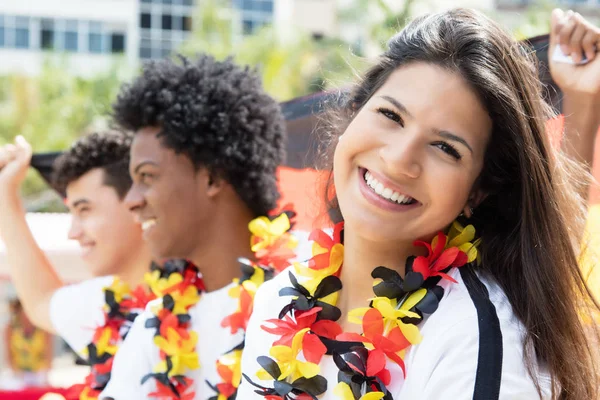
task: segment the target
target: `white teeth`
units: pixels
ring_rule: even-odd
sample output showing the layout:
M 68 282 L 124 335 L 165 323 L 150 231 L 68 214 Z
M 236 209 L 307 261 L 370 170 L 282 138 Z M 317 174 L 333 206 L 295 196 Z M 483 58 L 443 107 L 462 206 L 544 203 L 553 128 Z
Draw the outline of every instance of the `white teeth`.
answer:
M 400 194 L 391 189 L 386 187 L 380 182 L 379 182 L 367 171 L 364 176 L 364 178 L 368 186 L 376 193 L 382 197 L 388 200 L 401 204 L 407 204 L 413 201 L 411 197 Z
M 152 219 L 151 220 L 147 220 L 142 223 L 141 227 L 144 232 L 156 224 L 156 220 Z

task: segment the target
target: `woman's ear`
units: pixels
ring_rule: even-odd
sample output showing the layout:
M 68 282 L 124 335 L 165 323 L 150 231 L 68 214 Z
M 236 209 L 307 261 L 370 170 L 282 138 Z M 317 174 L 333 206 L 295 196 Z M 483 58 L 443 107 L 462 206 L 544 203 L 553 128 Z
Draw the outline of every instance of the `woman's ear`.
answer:
M 476 190 L 470 195 L 466 205 L 463 209 L 462 215 L 468 218 L 471 218 L 475 212 L 475 209 L 484 201 L 488 194 L 480 190 Z

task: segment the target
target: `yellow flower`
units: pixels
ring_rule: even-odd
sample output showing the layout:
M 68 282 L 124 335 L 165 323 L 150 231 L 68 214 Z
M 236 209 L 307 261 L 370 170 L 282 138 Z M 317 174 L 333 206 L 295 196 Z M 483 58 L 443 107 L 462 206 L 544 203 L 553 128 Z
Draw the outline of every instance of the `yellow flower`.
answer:
M 194 286 L 188 286 L 182 294 L 179 290 L 170 293 L 174 301 L 174 307 L 172 311 L 173 314 L 178 315 L 187 313 L 189 307 L 195 304 L 199 301 L 200 296 L 196 287 Z
M 219 360 L 219 362 L 224 365 L 229 367 L 233 373 L 232 382 L 231 382 L 234 387 L 238 387 L 241 382 L 242 375 L 241 370 L 241 364 L 242 350 L 236 350 L 232 352 L 223 356 Z
M 464 227 L 456 221 L 454 221 L 448 233 L 448 241 L 445 248 L 457 247 L 467 255 L 469 263 L 477 259 L 479 263 L 479 256 L 477 248 L 482 240 L 478 239 L 473 242 L 476 232 L 473 225 L 468 225 Z M 436 244 L 432 243 L 433 247 Z
M 303 277 L 310 278 L 306 281 L 302 282 L 302 285 L 313 295 L 320 282 L 325 278 L 325 277 L 336 274 L 341 267 L 343 261 L 344 251 L 343 245 L 339 244 L 335 244 L 332 248 L 330 254 L 328 267 L 321 269 L 316 269 L 310 268 L 302 263 L 294 263 L 294 268 L 297 275 Z M 337 296 L 337 292 L 321 300 L 333 305 L 335 302 L 331 303 L 329 297 Z
M 333 391 L 334 395 L 338 396 L 339 399 L 344 400 L 354 400 L 354 396 L 348 384 L 343 382 L 339 382 L 335 387 Z M 382 392 L 371 392 L 365 394 L 361 396 L 359 400 L 382 400 L 385 394 Z
M 111 343 L 112 330 L 108 327 L 105 327 L 102 332 L 99 339 L 96 344 L 96 349 L 98 357 L 102 356 L 104 353 L 108 353 L 112 355 L 116 353 L 117 349 L 117 346 Z
M 309 362 L 301 361 L 297 359 L 301 346 L 304 335 L 310 330 L 306 328 L 297 333 L 293 339 L 291 348 L 283 345 L 273 346 L 270 351 L 270 355 L 275 359 L 279 366 L 281 374 L 277 379 L 282 381 L 291 375 L 292 382 L 301 377 L 309 379 L 317 375 L 320 371 L 319 365 Z M 272 380 L 273 378 L 262 368 L 256 375 L 262 380 Z
M 242 287 L 249 293 L 253 296 L 256 292 L 259 286 L 265 281 L 265 277 L 264 270 L 259 267 L 254 267 L 254 272 L 251 277 L 247 280 L 243 282 L 241 286 L 239 284 L 239 279 L 235 278 L 233 281 L 236 285 L 229 290 L 228 295 L 233 298 L 240 298 L 240 292 Z
M 117 277 L 115 277 L 112 283 L 108 288 L 104 288 L 104 292 L 111 290 L 114 294 L 115 300 L 118 304 L 130 293 L 130 289 L 127 283 L 124 282 Z
M 165 295 L 166 290 L 182 282 L 184 277 L 179 273 L 174 273 L 170 274 L 168 278 L 160 278 L 160 271 L 156 270 L 149 273 L 146 273 L 144 278 L 146 282 L 153 292 L 157 297 L 161 297 Z
M 412 324 L 406 324 L 400 319 L 406 317 L 415 318 L 419 318 L 418 314 L 409 310 L 421 301 L 427 293 L 427 289 L 419 289 L 413 293 L 398 307 L 397 301 L 383 297 L 377 297 L 373 299 L 373 307 L 379 311 L 384 319 L 384 323 L 398 326 L 408 341 L 413 344 L 421 343 L 422 337 L 417 326 Z M 357 324 L 362 324 L 362 318 L 366 312 L 371 308 L 364 307 L 351 310 L 348 314 L 348 321 Z M 386 330 L 386 335 L 391 329 L 393 326 Z
M 248 226 L 250 231 L 254 237 L 262 239 L 256 243 L 253 239 L 251 251 L 255 252 L 268 247 L 277 241 L 276 240 L 290 229 L 290 222 L 287 214 L 283 213 L 271 221 L 268 217 L 262 216 L 251 221 Z
M 92 394 L 91 396 L 90 393 L 93 390 L 89 387 L 85 387 L 81 393 L 79 399 L 80 400 L 97 400 L 97 397 Z
M 172 363 L 172 367 L 168 377 L 185 374 L 186 369 L 196 369 L 200 367 L 198 354 L 196 353 L 195 349 L 198 338 L 197 333 L 193 331 L 189 331 L 189 339 L 182 338 L 176 330 L 172 328 L 167 328 L 167 337 L 157 336 L 154 339 L 155 344 L 169 357 Z M 167 368 L 166 361 L 163 361 L 155 367 L 154 372 L 165 372 Z

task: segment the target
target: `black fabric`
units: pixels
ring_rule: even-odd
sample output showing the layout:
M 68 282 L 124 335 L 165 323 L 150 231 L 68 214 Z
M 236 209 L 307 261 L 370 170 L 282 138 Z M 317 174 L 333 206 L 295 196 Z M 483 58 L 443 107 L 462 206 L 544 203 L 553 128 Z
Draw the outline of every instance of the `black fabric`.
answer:
M 475 383 L 473 395 L 473 400 L 498 400 L 502 376 L 503 351 L 502 334 L 500 324 L 494 304 L 490 300 L 488 290 L 475 273 L 471 267 L 459 268 L 463 280 L 475 307 L 478 315 L 479 338 L 479 349 Z

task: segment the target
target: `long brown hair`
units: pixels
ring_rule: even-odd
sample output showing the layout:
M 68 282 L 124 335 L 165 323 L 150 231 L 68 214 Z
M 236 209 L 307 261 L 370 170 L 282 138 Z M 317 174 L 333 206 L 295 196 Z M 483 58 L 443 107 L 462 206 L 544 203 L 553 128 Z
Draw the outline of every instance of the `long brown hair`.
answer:
M 470 221 L 477 227 L 482 239 L 482 273 L 490 275 L 506 293 L 514 312 L 526 329 L 524 348 L 526 365 L 540 393 L 537 365 L 544 365 L 552 376 L 552 398 L 580 400 L 596 399 L 598 385 L 593 353 L 582 315 L 598 311 L 598 306 L 587 288 L 578 264 L 579 240 L 586 218 L 585 200 L 579 195 L 581 186 L 588 182 L 588 175 L 582 167 L 551 148 L 545 122 L 555 115 L 542 96 L 542 84 L 538 78 L 535 60 L 529 50 L 514 40 L 497 24 L 479 12 L 465 9 L 455 9 L 417 18 L 389 41 L 387 50 L 344 98 L 342 105 L 329 113 L 322 143 L 328 151 L 323 160 L 331 169 L 330 158 L 337 138 L 347 127 L 354 115 L 381 86 L 395 69 L 409 63 L 420 62 L 432 63 L 460 74 L 476 92 L 493 121 L 492 133 L 481 174 L 476 184 L 488 196 L 476 209 Z M 330 178 L 327 193 L 331 216 L 340 216 Z M 597 336 L 597 329 L 592 326 L 591 333 Z

